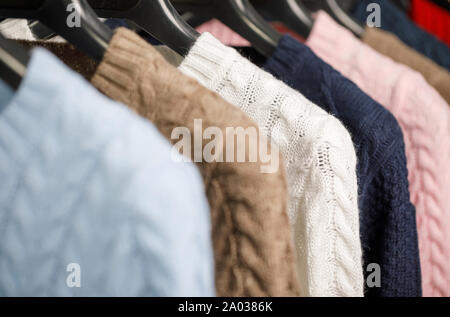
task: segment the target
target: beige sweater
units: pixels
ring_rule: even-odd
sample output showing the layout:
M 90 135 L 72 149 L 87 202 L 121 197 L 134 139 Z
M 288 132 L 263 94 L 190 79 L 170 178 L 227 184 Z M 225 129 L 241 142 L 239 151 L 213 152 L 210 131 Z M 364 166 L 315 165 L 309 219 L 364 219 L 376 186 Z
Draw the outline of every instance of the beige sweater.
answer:
M 295 259 L 287 212 L 287 187 L 282 163 L 277 173 L 261 174 L 261 160 L 251 164 L 247 159 L 247 163 L 197 163 L 203 176 L 211 209 L 213 226 L 213 240 L 215 256 L 217 295 L 222 296 L 297 296 L 299 292 L 294 264 Z M 187 126 L 193 136 L 194 119 L 203 119 L 203 131 L 208 127 L 219 127 L 225 135 L 225 127 L 256 127 L 255 123 L 248 118 L 242 111 L 229 104 L 217 95 L 181 73 L 167 62 L 155 49 L 134 33 L 125 29 L 117 29 L 103 60 L 92 79 L 92 84 L 106 95 L 129 106 L 140 114 L 153 122 L 166 137 L 170 139 L 173 128 Z M 203 140 L 203 147 L 210 141 Z M 84 63 L 78 59 L 77 65 Z M 249 155 L 247 146 L 246 159 Z M 174 144 L 179 140 L 171 140 Z
M 363 41 L 377 51 L 389 57 L 395 61 L 401 63 L 422 74 L 428 83 L 438 91 L 448 104 L 450 104 L 450 72 L 435 63 L 430 59 L 422 55 L 402 42 L 393 34 L 381 30 L 377 28 L 366 28 L 366 31 L 362 39 Z

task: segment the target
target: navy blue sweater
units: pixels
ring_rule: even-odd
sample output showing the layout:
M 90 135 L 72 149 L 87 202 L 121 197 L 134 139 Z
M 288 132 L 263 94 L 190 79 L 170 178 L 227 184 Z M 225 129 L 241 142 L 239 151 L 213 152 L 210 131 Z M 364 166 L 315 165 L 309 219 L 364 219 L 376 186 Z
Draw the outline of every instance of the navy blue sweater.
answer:
M 343 76 L 319 58 L 306 46 L 287 35 L 283 37 L 272 57 L 266 61 L 264 68 L 268 71 L 292 87 L 300 91 L 304 96 L 341 120 L 350 132 L 357 152 L 358 160 L 357 173 L 358 177 L 361 239 L 363 249 L 364 269 L 366 280 L 370 273 L 365 270 L 368 264 L 377 262 L 381 267 L 381 288 L 366 288 L 366 296 L 421 296 L 421 279 L 415 208 L 410 202 L 410 198 L 404 140 L 401 129 L 393 115 L 363 92 L 352 82 Z
M 372 12 L 367 12 L 367 6 L 371 3 L 378 3 L 381 8 L 381 28 L 395 34 L 405 43 L 417 51 L 433 60 L 438 64 L 450 70 L 450 48 L 433 35 L 424 30 L 411 21 L 408 16 L 389 1 L 385 0 L 364 0 L 358 1 L 353 11 L 353 14 L 355 18 L 363 23 L 366 23 L 368 15 Z

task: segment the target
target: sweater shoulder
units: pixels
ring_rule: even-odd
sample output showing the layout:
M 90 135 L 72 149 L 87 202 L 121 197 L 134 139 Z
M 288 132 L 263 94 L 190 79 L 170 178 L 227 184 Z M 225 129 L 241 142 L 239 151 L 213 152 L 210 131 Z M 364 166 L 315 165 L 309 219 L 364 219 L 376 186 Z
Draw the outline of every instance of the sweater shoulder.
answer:
M 59 83 L 27 79 L 26 90 L 0 115 L 0 158 L 2 169 L 2 218 L 6 224 L 1 245 L 4 268 L 0 277 L 4 282 L 27 269 L 20 263 L 35 263 L 43 273 L 26 280 L 26 284 L 18 283 L 16 289 L 0 289 L 1 293 L 11 295 L 17 294 L 67 296 L 90 296 L 187 295 L 193 292 L 209 296 L 213 294 L 211 247 L 204 243 L 209 235 L 209 213 L 200 177 L 192 163 L 183 166 L 171 161 L 171 147 L 150 123 L 139 118 L 124 107 L 102 96 L 76 75 L 64 70 L 58 71 L 71 85 L 63 86 Z M 65 280 L 65 266 L 75 261 L 89 273 L 83 278 L 84 289 L 76 290 L 50 284 L 53 279 Z M 188 258 L 187 250 L 196 254 L 205 272 L 200 274 L 198 268 L 183 259 L 183 253 Z M 177 254 L 155 247 L 155 241 L 174 250 Z M 54 277 L 50 266 L 63 265 Z M 165 269 L 148 269 L 148 263 Z M 20 198 L 21 205 L 10 203 Z M 161 209 L 166 212 L 165 217 L 160 216 Z M 59 255 L 49 258 L 50 253 Z M 37 242 L 40 250 L 34 249 Z M 199 285 L 195 290 L 189 287 Z M 185 190 L 179 191 L 180 184 Z
M 362 296 L 362 277 L 357 203 L 356 166 L 356 156 L 350 134 L 337 118 L 325 112 L 302 95 L 268 73 L 260 69 L 234 51 L 224 48 L 228 52 L 214 66 L 217 70 L 213 73 L 200 71 L 197 65 L 211 62 L 209 49 L 197 50 L 182 65 L 181 70 L 238 107 L 250 117 L 268 137 L 278 145 L 286 163 L 287 176 L 289 192 L 289 212 L 290 222 L 293 228 L 298 254 L 297 267 L 300 274 L 300 287 L 303 294 L 313 296 L 319 294 L 357 296 Z M 335 252 L 340 252 L 345 260 L 338 259 Z M 340 201 L 339 206 L 335 206 L 334 201 Z
M 366 182 L 371 182 L 369 173 L 374 174 L 385 160 L 392 154 L 391 150 L 403 142 L 403 136 L 398 123 L 392 114 L 372 99 L 347 78 L 313 53 L 311 49 L 289 37 L 285 36 L 282 40 L 276 52 L 266 64 L 265 68 L 277 77 L 281 79 L 294 89 L 298 89 L 304 96 L 341 121 L 345 127 L 350 133 L 357 152 L 359 164 L 359 177 Z
M 284 166 L 278 152 L 270 142 L 265 148 L 269 157 L 267 165 L 267 157 L 253 157 L 255 146 L 245 146 L 249 143 L 258 147 L 265 139 L 264 135 L 258 130 L 256 124 L 241 111 L 194 79 L 188 77 L 166 62 L 161 55 L 136 35 L 124 30 L 114 35 L 112 48 L 105 56 L 121 55 L 119 66 L 116 60 L 101 64 L 93 80 L 106 94 L 127 104 L 154 123 L 166 138 L 173 143 L 178 142 L 173 136 L 174 129 L 182 128 L 188 136 L 200 137 L 188 155 L 196 162 L 201 171 L 210 205 L 212 222 L 212 238 L 214 250 L 216 272 L 215 281 L 218 294 L 224 296 L 289 296 L 298 294 L 298 289 L 292 245 L 287 214 L 287 193 Z M 201 35 L 191 53 L 205 45 L 217 55 L 227 51 L 218 40 L 203 40 L 208 35 Z M 248 137 L 237 139 L 246 142 L 243 146 L 227 146 L 229 137 L 234 138 L 238 131 L 248 130 Z M 212 58 L 201 61 L 193 70 L 205 70 L 202 76 L 212 75 L 205 66 Z M 222 142 L 216 142 L 216 147 L 212 149 L 206 134 L 213 131 L 216 138 L 222 138 Z M 124 66 L 130 63 L 132 71 L 124 76 L 114 77 Z M 130 43 L 138 49 L 131 52 L 127 48 Z M 267 166 L 275 168 L 267 173 L 262 167 Z M 127 59 L 127 54 L 133 54 L 135 58 Z M 238 148 L 237 153 L 229 148 Z M 213 149 L 215 154 L 210 157 Z

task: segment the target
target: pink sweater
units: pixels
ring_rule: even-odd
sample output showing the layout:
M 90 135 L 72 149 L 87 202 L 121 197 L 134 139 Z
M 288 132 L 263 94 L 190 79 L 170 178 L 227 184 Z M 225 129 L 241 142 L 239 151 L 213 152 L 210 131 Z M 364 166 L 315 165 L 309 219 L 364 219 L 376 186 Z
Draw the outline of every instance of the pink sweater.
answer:
M 423 296 L 450 296 L 450 124 L 450 107 L 442 98 L 423 78 L 420 74 L 380 54 L 361 42 L 348 31 L 339 25 L 324 12 L 320 12 L 316 19 L 313 30 L 307 41 L 307 45 L 320 57 L 358 85 L 365 92 L 393 113 L 401 125 L 404 135 L 407 155 L 410 187 L 412 204 L 416 205 L 422 275 Z
M 245 47 L 250 46 L 249 42 L 238 34 L 236 33 L 223 23 L 216 19 L 211 20 L 206 22 L 196 28 L 196 30 L 200 33 L 208 32 L 221 41 L 225 45 L 239 47 Z

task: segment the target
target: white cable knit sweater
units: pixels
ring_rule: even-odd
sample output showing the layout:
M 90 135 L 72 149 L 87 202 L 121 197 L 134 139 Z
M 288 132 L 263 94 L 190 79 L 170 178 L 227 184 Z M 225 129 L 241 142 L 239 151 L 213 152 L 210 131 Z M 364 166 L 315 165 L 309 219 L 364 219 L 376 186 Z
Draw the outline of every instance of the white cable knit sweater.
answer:
M 260 128 L 278 144 L 286 162 L 289 188 L 289 216 L 293 230 L 297 253 L 297 267 L 299 274 L 301 291 L 303 296 L 363 296 L 362 253 L 359 232 L 359 213 L 357 201 L 356 155 L 350 135 L 340 122 L 300 94 L 244 58 L 237 51 L 222 44 L 210 34 L 204 32 L 179 67 L 182 72 L 196 79 L 205 86 L 221 95 L 226 100 L 240 108 L 258 124 Z
M 363 296 L 362 254 L 359 233 L 359 214 L 357 200 L 356 156 L 349 133 L 339 121 L 309 101 L 305 97 L 250 62 L 233 49 L 225 46 L 208 33 L 204 33 L 197 41 L 187 57 L 182 62 L 176 53 L 164 47 L 156 47 L 173 64 L 181 63 L 179 70 L 196 79 L 206 87 L 218 93 L 226 100 L 242 109 L 250 117 L 277 143 L 284 157 L 287 170 L 289 190 L 289 216 L 293 230 L 297 254 L 297 267 L 299 274 L 301 291 L 303 296 Z M 11 29 L 3 28 L 4 35 L 15 38 Z

